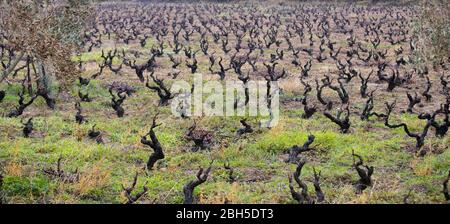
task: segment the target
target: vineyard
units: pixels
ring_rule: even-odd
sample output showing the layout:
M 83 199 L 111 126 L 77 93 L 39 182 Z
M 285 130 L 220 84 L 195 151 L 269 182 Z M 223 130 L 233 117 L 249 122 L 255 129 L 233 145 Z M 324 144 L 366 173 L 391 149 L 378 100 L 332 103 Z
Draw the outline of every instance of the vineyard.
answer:
M 96 3 L 86 7 L 81 16 L 64 20 L 52 19 L 72 13 L 71 7 L 61 11 L 61 4 L 27 7 L 27 0 L 3 6 L 0 36 L 0 198 L 2 203 L 51 203 L 204 204 L 279 203 L 283 204 L 400 203 L 447 203 L 450 198 L 447 187 L 450 176 L 450 78 L 448 54 L 430 61 L 424 60 L 417 19 L 423 6 L 347 3 L 299 3 L 293 2 L 271 3 L 244 1 L 233 3 L 202 2 L 198 3 L 154 3 L 122 2 Z M 188 96 L 202 86 L 192 85 L 195 75 L 201 75 L 204 90 L 209 82 L 224 85 L 231 81 L 242 84 L 244 94 L 233 103 L 234 109 L 245 108 L 250 104 L 251 81 L 267 83 L 267 94 L 263 98 L 269 107 L 269 116 L 245 114 L 230 116 L 210 116 L 192 113 L 187 107 L 173 103 L 181 93 L 174 90 L 173 84 L 182 81 L 189 84 Z M 275 121 L 274 111 L 279 115 L 273 125 L 265 126 L 263 120 Z M 279 86 L 275 90 L 269 85 L 271 81 Z M 449 47 L 448 43 L 437 47 L 442 50 Z M 71 34 L 78 29 L 79 39 Z M 200 97 L 207 99 L 211 92 Z

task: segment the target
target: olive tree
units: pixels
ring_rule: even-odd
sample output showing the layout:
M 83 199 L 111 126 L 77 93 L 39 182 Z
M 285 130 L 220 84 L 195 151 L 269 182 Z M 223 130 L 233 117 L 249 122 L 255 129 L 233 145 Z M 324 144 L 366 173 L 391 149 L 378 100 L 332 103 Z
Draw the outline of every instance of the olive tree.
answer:
M 48 96 L 50 92 L 51 80 L 57 80 L 61 87 L 65 88 L 75 80 L 77 76 L 77 68 L 71 58 L 74 52 L 81 47 L 84 27 L 89 20 L 91 15 L 88 1 L 82 0 L 0 0 L 0 43 L 13 53 L 8 67 L 0 71 L 0 82 L 6 80 L 19 64 L 28 59 L 32 64 L 35 72 L 38 91 L 45 92 Z
M 416 47 L 415 56 L 416 62 L 420 64 L 422 63 L 431 62 L 435 65 L 439 63 L 444 63 L 450 61 L 450 4 L 448 4 L 448 0 L 433 0 L 431 1 L 422 1 L 420 7 L 420 12 L 414 28 L 414 35 L 416 39 L 415 46 Z

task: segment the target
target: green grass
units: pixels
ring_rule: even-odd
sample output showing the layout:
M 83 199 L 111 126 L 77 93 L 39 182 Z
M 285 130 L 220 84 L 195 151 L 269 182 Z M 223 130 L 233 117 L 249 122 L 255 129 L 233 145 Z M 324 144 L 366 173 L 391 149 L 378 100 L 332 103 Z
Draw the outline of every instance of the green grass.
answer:
M 141 172 L 137 190 L 146 182 L 150 190 L 143 200 L 164 203 L 182 203 L 182 185 L 193 178 L 199 167 L 207 167 L 211 160 L 215 160 L 211 178 L 196 190 L 196 195 L 201 195 L 206 203 L 217 203 L 225 199 L 245 203 L 292 203 L 287 186 L 287 174 L 295 169 L 295 165 L 284 162 L 290 147 L 303 144 L 310 133 L 315 135 L 314 150 L 301 156 L 309 159 L 303 173 L 307 181 L 312 179 L 312 167 L 322 171 L 324 191 L 329 201 L 339 203 L 366 199 L 370 203 L 400 203 L 403 195 L 409 189 L 418 189 L 414 199 L 418 202 L 440 202 L 440 182 L 450 166 L 450 155 L 447 149 L 442 154 L 430 154 L 423 158 L 417 158 L 402 146 L 414 144 L 414 140 L 409 138 L 401 131 L 385 129 L 380 133 L 364 131 L 365 123 L 353 118 L 352 134 L 340 134 L 337 127 L 319 114 L 308 120 L 300 119 L 301 111 L 290 109 L 285 112 L 280 125 L 271 129 L 258 129 L 252 134 L 242 138 L 236 138 L 235 133 L 239 125 L 239 117 L 222 118 L 218 117 L 204 118 L 199 125 L 215 132 L 216 144 L 211 151 L 190 152 L 191 143 L 182 138 L 192 122 L 171 118 L 169 110 L 161 110 L 160 120 L 162 124 L 155 131 L 164 148 L 166 158 L 158 163 L 159 169 L 145 172 L 141 170 L 152 150 L 140 143 L 140 137 L 148 131 L 154 108 L 140 114 L 133 114 L 117 119 L 110 108 L 98 102 L 84 103 L 89 123 L 80 125 L 74 123 L 72 103 L 63 104 L 70 112 L 56 111 L 46 117 L 35 117 L 35 133 L 42 133 L 42 137 L 22 138 L 20 118 L 0 118 L 0 129 L 9 130 L 0 134 L 0 157 L 5 175 L 4 192 L 8 201 L 21 203 L 48 200 L 56 202 L 65 201 L 83 203 L 122 203 L 121 185 L 130 183 L 135 172 Z M 41 170 L 46 167 L 54 167 L 59 157 L 63 157 L 63 169 L 72 172 L 77 169 L 83 174 L 93 167 L 102 167 L 108 175 L 106 183 L 80 194 L 77 188 L 44 175 Z M 367 164 L 375 166 L 374 179 L 382 184 L 392 177 L 402 190 L 394 191 L 387 186 L 381 186 L 370 200 L 352 193 L 352 185 L 358 178 L 352 167 L 352 150 L 361 155 Z M 135 110 L 140 102 L 154 98 L 154 94 L 142 89 L 135 96 L 128 99 L 125 104 L 127 111 Z M 97 144 L 85 136 L 93 124 L 104 133 L 106 144 Z M 239 182 L 233 185 L 227 182 L 227 172 L 222 167 L 226 161 L 234 168 Z M 435 139 L 430 137 L 429 143 L 441 147 L 449 144 L 449 138 Z M 93 94 L 104 102 L 109 102 L 102 88 L 93 88 Z M 413 125 L 415 121 L 407 114 L 398 118 Z M 11 168 L 11 164 L 18 164 L 18 171 Z M 262 178 L 255 182 L 245 182 L 253 178 Z M 250 122 L 255 126 L 257 120 L 250 118 Z M 379 122 L 373 120 L 373 126 Z M 99 85 L 93 81 L 92 86 Z

